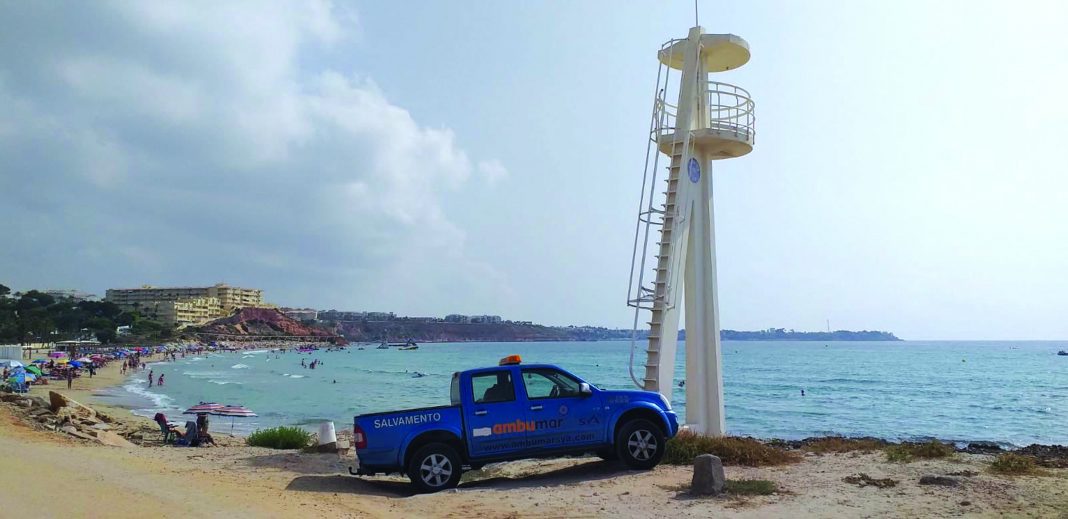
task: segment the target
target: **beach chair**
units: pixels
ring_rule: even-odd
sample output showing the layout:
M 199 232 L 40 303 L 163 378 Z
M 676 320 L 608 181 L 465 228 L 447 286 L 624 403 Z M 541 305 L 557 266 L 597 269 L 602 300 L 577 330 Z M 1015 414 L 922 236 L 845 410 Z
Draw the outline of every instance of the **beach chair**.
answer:
M 161 441 L 165 444 L 173 442 L 172 437 L 177 435 L 170 429 L 163 414 L 157 413 L 154 420 L 160 428 L 161 432 Z

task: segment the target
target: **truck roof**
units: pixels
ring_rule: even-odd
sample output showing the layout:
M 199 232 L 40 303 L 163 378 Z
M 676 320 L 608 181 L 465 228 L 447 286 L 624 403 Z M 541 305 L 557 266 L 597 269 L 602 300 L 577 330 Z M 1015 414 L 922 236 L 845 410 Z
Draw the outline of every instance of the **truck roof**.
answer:
M 522 368 L 538 368 L 563 369 L 556 365 L 537 363 L 535 364 L 512 364 L 470 369 L 457 372 L 458 373 L 473 373 L 498 370 L 504 368 L 511 368 L 515 367 Z

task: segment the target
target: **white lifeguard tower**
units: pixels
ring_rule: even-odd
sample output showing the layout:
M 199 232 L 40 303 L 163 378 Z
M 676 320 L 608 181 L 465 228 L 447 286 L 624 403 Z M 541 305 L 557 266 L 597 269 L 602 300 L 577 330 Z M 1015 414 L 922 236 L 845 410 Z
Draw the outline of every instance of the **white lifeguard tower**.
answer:
M 658 51 L 659 69 L 648 144 L 627 304 L 635 308 L 630 374 L 636 385 L 671 398 L 681 309 L 685 307 L 686 423 L 691 430 L 700 434 L 725 435 L 712 192 L 712 162 L 747 155 L 754 146 L 754 104 L 747 90 L 709 79 L 709 74 L 730 71 L 747 63 L 751 55 L 747 42 L 732 34 L 706 34 L 699 25 L 690 29 L 687 38 L 670 40 Z M 645 309 L 650 311 L 648 344 L 642 378 L 635 376 L 634 361 L 640 318 Z M 669 104 L 667 96 L 677 88 L 677 104 Z M 661 153 L 671 159 L 666 168 L 661 166 Z M 660 233 L 651 242 L 650 235 L 654 227 Z M 667 179 L 658 174 L 665 168 Z

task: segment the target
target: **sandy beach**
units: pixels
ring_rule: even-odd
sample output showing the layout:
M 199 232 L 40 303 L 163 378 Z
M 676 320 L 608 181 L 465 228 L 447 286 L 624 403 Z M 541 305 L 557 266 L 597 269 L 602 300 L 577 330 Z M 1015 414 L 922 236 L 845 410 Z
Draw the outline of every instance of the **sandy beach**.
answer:
M 779 492 L 765 496 L 694 497 L 687 492 L 692 472 L 691 467 L 662 465 L 649 472 L 628 471 L 615 464 L 590 458 L 526 461 L 497 465 L 466 475 L 459 489 L 431 495 L 412 495 L 405 479 L 398 477 L 354 478 L 346 474 L 352 455 L 313 454 L 248 447 L 237 441 L 223 441 L 224 446 L 205 448 L 169 447 L 150 441 L 135 447 L 108 447 L 27 425 L 15 404 L 0 403 L 0 499 L 7 504 L 16 502 L 43 517 L 144 517 L 147 513 L 164 517 L 288 517 L 312 514 L 334 517 L 822 517 L 944 517 L 971 516 L 1068 517 L 1068 469 L 1049 469 L 1041 476 L 999 476 L 987 471 L 993 456 L 961 453 L 947 459 L 889 463 L 882 453 L 805 454 L 801 462 L 779 467 L 756 468 L 727 466 L 727 479 L 763 479 L 778 483 Z M 63 394 L 95 405 L 91 391 L 122 381 L 114 364 Z M 898 482 L 892 489 L 846 483 L 843 478 L 861 473 Z M 921 476 L 957 474 L 958 487 L 919 485 Z M 120 422 L 145 420 L 113 408 L 107 412 Z

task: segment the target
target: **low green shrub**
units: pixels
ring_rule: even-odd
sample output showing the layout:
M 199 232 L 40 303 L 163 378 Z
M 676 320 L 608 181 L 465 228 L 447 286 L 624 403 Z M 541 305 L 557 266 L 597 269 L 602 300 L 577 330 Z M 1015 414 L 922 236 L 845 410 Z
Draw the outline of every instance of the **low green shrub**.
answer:
M 904 443 L 887 447 L 885 451 L 888 461 L 901 462 L 909 462 L 919 458 L 925 459 L 944 458 L 950 456 L 955 452 L 955 448 L 951 444 L 946 444 L 936 440 L 932 440 L 922 443 Z
M 770 495 L 778 491 L 778 487 L 776 483 L 768 480 L 754 480 L 745 479 L 741 480 L 727 480 L 725 483 L 725 489 L 728 494 L 733 495 Z
M 272 428 L 257 430 L 248 436 L 246 443 L 251 446 L 272 448 L 273 449 L 300 449 L 306 447 L 311 443 L 313 436 L 310 432 L 298 427 L 281 426 Z
M 760 466 L 781 465 L 797 462 L 802 458 L 797 453 L 770 446 L 752 438 L 738 437 L 715 437 L 699 435 L 686 431 L 682 431 L 667 442 L 663 463 L 678 465 L 691 465 L 697 456 L 703 454 L 712 454 L 718 456 L 725 465 Z
M 990 467 L 990 471 L 998 474 L 1015 475 L 1037 474 L 1038 470 L 1036 460 L 1034 457 L 1009 453 L 1004 453 L 998 455 L 992 463 Z

